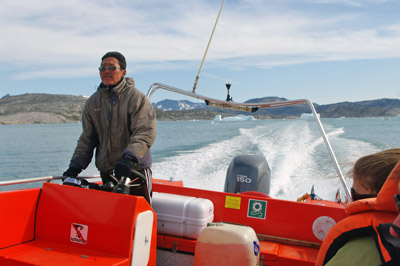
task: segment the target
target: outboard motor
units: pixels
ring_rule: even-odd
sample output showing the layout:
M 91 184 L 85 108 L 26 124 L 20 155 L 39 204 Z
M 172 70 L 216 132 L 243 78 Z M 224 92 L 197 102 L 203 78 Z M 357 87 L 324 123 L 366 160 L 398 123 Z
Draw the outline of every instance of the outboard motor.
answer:
M 265 158 L 261 156 L 255 155 L 239 155 L 234 157 L 227 171 L 227 176 L 226 176 L 224 192 L 234 193 L 238 193 L 248 191 L 257 191 L 268 195 L 270 191 L 270 179 L 271 171 L 267 162 Z

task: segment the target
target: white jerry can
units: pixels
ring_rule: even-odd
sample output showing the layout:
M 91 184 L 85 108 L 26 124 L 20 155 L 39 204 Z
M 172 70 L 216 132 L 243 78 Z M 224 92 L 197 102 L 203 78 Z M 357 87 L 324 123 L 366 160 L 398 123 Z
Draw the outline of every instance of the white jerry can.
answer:
M 202 230 L 197 240 L 195 251 L 194 266 L 218 266 L 222 265 L 239 266 L 252 266 L 259 265 L 259 250 L 260 252 L 259 242 L 255 232 L 251 227 L 240 225 L 224 223 L 212 223 Z

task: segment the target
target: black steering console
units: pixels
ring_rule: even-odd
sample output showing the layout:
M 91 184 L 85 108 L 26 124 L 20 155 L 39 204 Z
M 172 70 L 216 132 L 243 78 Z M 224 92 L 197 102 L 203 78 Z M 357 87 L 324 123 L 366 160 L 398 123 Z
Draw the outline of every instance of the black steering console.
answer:
M 147 192 L 144 196 L 149 203 L 150 201 L 150 195 L 147 195 L 148 191 L 147 187 L 146 178 L 141 172 L 131 169 L 131 177 L 122 177 L 119 179 L 116 178 L 114 174 L 109 176 L 114 180 L 106 183 L 102 185 L 102 186 L 96 183 L 89 183 L 86 179 L 79 177 L 66 177 L 63 181 L 63 185 L 99 190 L 129 195 L 132 187 L 142 187 L 143 191 Z
M 76 177 L 66 177 L 63 181 L 63 185 L 67 185 L 77 187 L 92 189 L 98 190 L 102 190 L 100 185 L 99 185 L 96 183 L 91 183 L 86 180 L 87 179 Z

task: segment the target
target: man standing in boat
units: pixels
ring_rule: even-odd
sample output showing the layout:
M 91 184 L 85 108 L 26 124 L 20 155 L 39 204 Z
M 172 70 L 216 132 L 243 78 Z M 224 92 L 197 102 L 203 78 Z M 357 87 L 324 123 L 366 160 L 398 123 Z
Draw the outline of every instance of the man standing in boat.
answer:
M 68 177 L 75 177 L 90 164 L 95 149 L 96 167 L 99 169 L 103 184 L 117 183 L 112 177 L 114 169 L 115 176 L 118 180 L 122 177 L 130 177 L 132 169 L 141 172 L 146 178 L 147 192 L 143 187 L 135 190 L 131 189 L 130 194 L 143 195 L 151 204 L 152 187 L 151 168 L 152 160 L 150 148 L 156 139 L 156 118 L 154 109 L 152 105 L 142 92 L 135 88 L 134 78 L 125 77 L 127 71 L 125 58 L 121 53 L 113 51 L 107 53 L 103 56 L 99 70 L 101 82 L 96 92 L 86 102 L 82 116 L 82 132 L 68 169 L 62 175 Z

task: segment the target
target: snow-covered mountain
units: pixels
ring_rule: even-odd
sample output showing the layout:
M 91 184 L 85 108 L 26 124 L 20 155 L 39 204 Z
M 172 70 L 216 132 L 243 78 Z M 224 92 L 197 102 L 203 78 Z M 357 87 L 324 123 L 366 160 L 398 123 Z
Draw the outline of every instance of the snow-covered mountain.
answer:
M 197 109 L 206 107 L 206 103 L 194 103 L 190 101 L 186 100 L 172 100 L 166 99 L 153 104 L 154 107 L 161 110 L 166 111 L 177 111 L 186 110 Z

